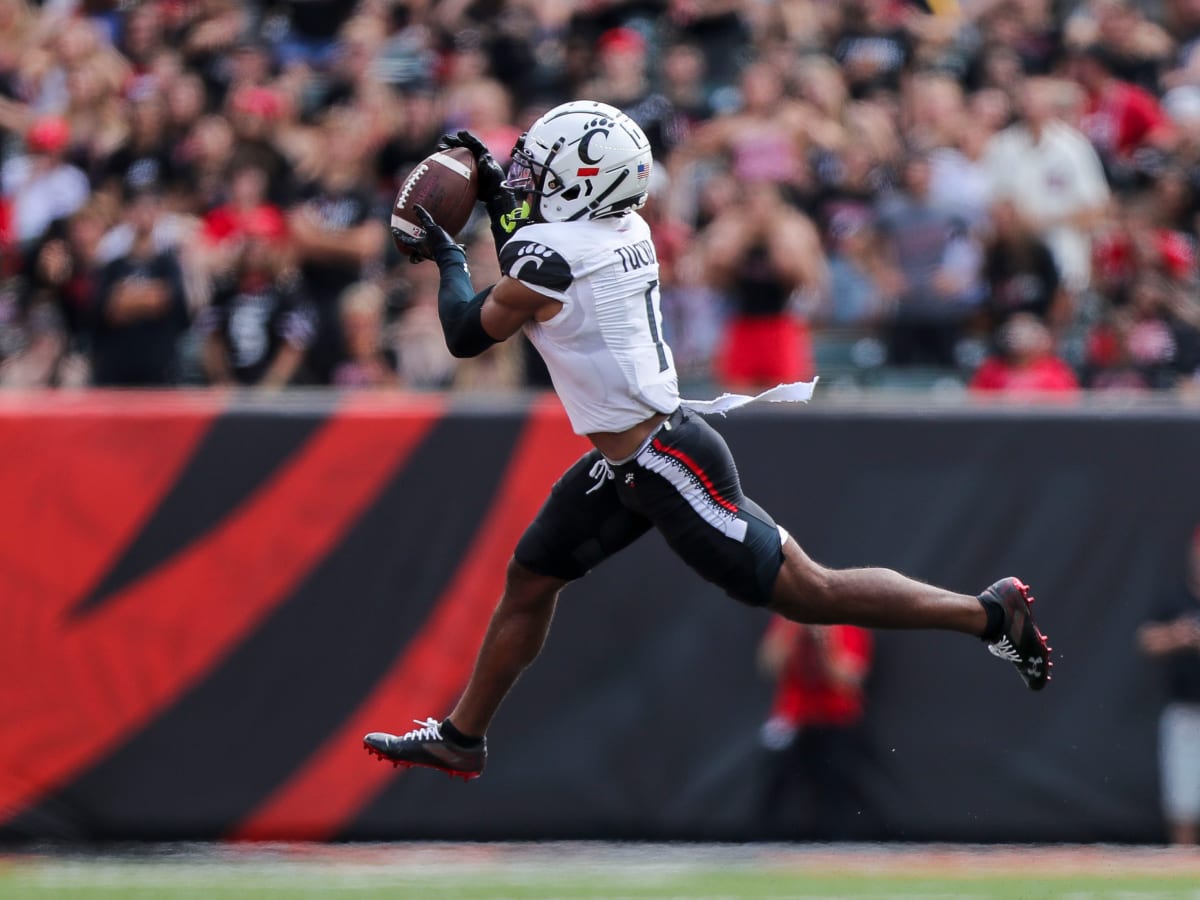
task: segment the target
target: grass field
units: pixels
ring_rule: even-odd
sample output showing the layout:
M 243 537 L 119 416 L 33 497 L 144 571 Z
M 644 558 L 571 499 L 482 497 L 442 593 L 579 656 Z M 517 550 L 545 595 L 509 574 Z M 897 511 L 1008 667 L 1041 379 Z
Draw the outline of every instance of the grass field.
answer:
M 823 898 L 844 897 L 961 898 L 1109 898 L 1121 900 L 1200 900 L 1200 853 L 1139 848 L 1087 847 L 798 847 L 777 845 L 434 844 L 426 845 L 191 845 L 101 854 L 33 853 L 0 855 L 0 900 L 117 900 L 188 900 L 336 898 L 429 898 L 433 900 L 532 900 L 536 898 Z

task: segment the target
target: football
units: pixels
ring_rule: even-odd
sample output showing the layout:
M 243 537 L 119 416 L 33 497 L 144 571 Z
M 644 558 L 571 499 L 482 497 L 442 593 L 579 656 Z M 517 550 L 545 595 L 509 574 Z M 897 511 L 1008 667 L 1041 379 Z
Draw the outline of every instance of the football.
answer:
M 463 147 L 436 151 L 416 166 L 405 180 L 396 198 L 391 216 L 391 230 L 398 249 L 406 255 L 410 250 L 404 242 L 405 237 L 419 240 L 424 234 L 414 207 L 419 204 L 452 236 L 457 234 L 465 225 L 474 207 L 477 197 L 477 168 L 471 152 Z

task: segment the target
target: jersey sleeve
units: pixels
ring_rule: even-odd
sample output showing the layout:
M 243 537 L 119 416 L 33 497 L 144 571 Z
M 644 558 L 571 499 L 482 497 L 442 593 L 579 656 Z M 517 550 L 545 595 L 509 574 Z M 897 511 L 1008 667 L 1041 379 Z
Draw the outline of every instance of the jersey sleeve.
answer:
M 519 281 L 539 293 L 556 300 L 566 300 L 566 292 L 573 282 L 574 278 L 570 264 L 563 254 L 546 244 L 533 239 L 524 238 L 519 233 L 506 242 L 500 252 L 499 259 L 502 274 Z

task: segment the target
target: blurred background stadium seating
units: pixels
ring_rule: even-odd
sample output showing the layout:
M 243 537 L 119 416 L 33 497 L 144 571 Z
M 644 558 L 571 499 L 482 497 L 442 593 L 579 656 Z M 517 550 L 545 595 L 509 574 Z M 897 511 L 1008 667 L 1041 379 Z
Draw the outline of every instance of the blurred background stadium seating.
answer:
M 986 390 L 1194 391 L 1200 351 L 1195 251 L 1200 123 L 1200 69 L 1192 59 L 1198 15 L 1187 2 L 991 2 L 676 2 L 669 0 L 442 2 L 387 0 L 104 2 L 3 0 L 0 16 L 0 383 L 11 385 L 303 384 L 420 389 L 541 386 L 544 375 L 517 342 L 467 364 L 449 359 L 430 320 L 431 266 L 413 267 L 390 247 L 383 216 L 400 182 L 444 132 L 473 128 L 504 163 L 519 132 L 544 110 L 570 97 L 600 98 L 626 110 L 650 135 L 656 158 L 648 210 L 662 264 L 663 311 L 684 379 L 699 386 L 807 375 L 816 369 L 846 385 L 904 389 L 956 383 Z M 480 283 L 496 277 L 492 247 L 478 218 L 462 234 Z M 761 348 L 737 326 L 748 317 L 788 349 L 748 367 Z M 1026 153 L 1029 128 L 1046 138 Z M 148 290 L 125 290 L 132 275 Z

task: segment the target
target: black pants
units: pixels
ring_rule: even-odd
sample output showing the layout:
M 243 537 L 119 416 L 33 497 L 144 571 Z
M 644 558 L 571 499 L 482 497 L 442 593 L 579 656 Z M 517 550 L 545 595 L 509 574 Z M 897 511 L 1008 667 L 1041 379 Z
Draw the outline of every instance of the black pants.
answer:
M 870 756 L 866 739 L 860 724 L 848 725 L 813 725 L 802 728 L 787 747 L 764 751 L 758 825 L 762 839 L 836 841 L 873 839 L 879 836 L 878 817 L 862 787 L 870 768 Z
M 548 499 L 519 542 L 515 554 L 518 562 L 533 571 L 573 581 L 653 528 L 660 530 L 670 547 L 703 578 L 719 586 L 736 599 L 752 605 L 766 605 L 782 562 L 782 532 L 768 514 L 743 494 L 734 460 L 723 438 L 697 414 L 680 407 L 633 457 L 610 465 L 596 450 L 584 455 L 555 484 Z

